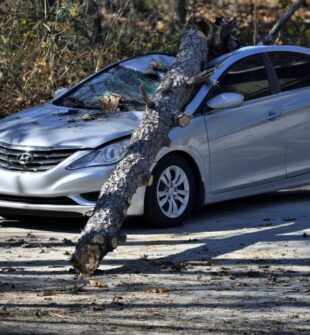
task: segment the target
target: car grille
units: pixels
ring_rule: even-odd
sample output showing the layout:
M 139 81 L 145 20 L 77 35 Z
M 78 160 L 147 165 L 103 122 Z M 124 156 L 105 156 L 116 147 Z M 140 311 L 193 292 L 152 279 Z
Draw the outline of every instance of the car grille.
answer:
M 49 170 L 57 165 L 77 151 L 77 149 L 52 149 L 50 150 L 38 148 L 24 149 L 16 149 L 6 144 L 0 143 L 0 168 L 8 170 L 37 172 L 41 172 Z
M 89 201 L 93 202 L 97 202 L 98 198 L 99 198 L 100 192 L 98 191 L 99 192 L 94 192 L 81 194 L 81 197 Z
M 78 204 L 71 199 L 71 198 L 63 196 L 64 197 L 29 197 L 17 196 L 0 194 L 0 200 L 4 201 L 17 202 L 21 203 L 19 202 L 30 204 L 36 204 L 41 205 L 39 204 L 46 205 L 76 205 Z

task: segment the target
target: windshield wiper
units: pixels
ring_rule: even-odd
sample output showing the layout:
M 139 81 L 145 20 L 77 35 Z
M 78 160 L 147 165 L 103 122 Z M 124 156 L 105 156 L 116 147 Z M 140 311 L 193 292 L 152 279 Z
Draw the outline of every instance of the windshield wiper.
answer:
M 66 107 L 78 108 L 87 109 L 100 109 L 99 106 L 88 104 L 85 103 L 77 98 L 68 96 L 69 97 L 64 97 L 60 102 L 60 104 L 62 104 Z

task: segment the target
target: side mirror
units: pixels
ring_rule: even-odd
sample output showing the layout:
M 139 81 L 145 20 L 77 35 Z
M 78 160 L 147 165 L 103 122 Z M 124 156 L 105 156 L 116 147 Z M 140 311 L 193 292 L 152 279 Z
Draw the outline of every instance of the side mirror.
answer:
M 244 101 L 244 96 L 240 94 L 236 93 L 232 93 L 226 92 L 228 93 L 224 93 L 217 95 L 209 100 L 207 103 L 207 106 L 213 109 L 231 108 L 241 106 Z
M 57 89 L 54 93 L 54 96 L 55 98 L 60 96 L 61 95 L 66 94 L 64 93 L 68 92 L 69 88 L 61 88 Z

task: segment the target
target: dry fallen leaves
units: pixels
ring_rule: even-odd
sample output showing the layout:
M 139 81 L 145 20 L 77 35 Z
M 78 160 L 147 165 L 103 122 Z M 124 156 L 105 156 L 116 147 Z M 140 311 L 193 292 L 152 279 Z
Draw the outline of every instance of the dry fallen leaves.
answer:
M 2 306 L 1 308 L 0 306 L 0 316 L 8 316 L 10 314 L 9 311 L 8 311 L 6 306 Z
M 50 289 L 46 289 L 44 290 L 37 295 L 42 297 L 55 295 L 56 293 L 54 290 Z
M 169 290 L 167 288 L 161 287 L 153 287 L 155 288 L 151 288 L 146 291 L 149 293 L 153 293 L 160 294 L 167 293 Z
M 70 317 L 66 314 L 62 312 L 53 312 L 49 311 L 48 314 L 53 317 L 61 319 L 69 318 Z
M 67 245 L 74 245 L 74 244 L 70 239 L 64 238 L 63 241 L 64 244 Z
M 116 94 L 111 94 L 107 96 L 100 97 L 100 109 L 106 111 L 112 111 L 117 110 L 121 96 Z
M 82 116 L 81 117 L 82 120 L 87 121 L 95 120 L 96 119 L 95 116 L 91 115 L 87 113 Z
M 88 282 L 88 286 L 93 287 L 108 287 L 108 285 L 104 282 L 100 280 L 89 280 Z
M 50 241 L 57 241 L 58 239 L 54 237 L 50 237 L 49 240 Z
M 96 304 L 94 301 L 90 306 L 93 311 L 101 311 L 106 309 L 107 308 L 103 305 Z
M 12 272 L 16 271 L 16 268 L 10 267 L 3 267 L 2 269 L 1 267 L 1 272 Z

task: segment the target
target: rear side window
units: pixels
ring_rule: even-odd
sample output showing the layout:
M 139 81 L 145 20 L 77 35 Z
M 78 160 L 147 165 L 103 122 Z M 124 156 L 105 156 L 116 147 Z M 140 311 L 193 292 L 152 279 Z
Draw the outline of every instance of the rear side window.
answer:
M 303 54 L 299 53 L 283 52 L 273 52 L 268 54 L 274 66 L 279 82 L 282 91 L 286 91 L 300 88 L 310 86 L 310 56 Z
M 221 78 L 218 86 L 214 88 L 212 96 L 223 93 L 227 92 L 238 93 L 243 95 L 245 100 L 246 101 L 255 99 L 270 95 L 271 93 L 267 72 L 264 63 L 263 59 L 261 55 L 257 55 L 248 57 L 239 61 L 230 67 L 224 76 Z

